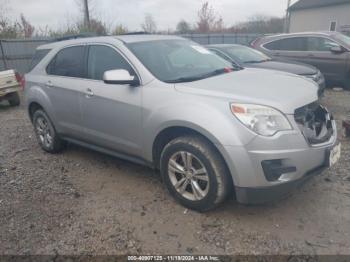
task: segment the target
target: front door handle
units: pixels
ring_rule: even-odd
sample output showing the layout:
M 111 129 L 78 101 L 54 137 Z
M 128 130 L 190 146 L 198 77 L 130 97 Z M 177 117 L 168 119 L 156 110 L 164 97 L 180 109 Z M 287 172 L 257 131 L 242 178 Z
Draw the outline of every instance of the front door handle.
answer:
M 89 88 L 88 88 L 86 92 L 86 97 L 89 98 L 93 97 L 94 95 L 93 91 Z

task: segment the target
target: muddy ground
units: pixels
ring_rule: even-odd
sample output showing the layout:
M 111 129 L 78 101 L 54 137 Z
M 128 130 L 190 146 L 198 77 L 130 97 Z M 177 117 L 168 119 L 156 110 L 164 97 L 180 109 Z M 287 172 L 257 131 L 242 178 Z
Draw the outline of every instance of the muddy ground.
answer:
M 4 101 L 0 106 L 0 254 L 166 254 L 350 254 L 350 141 L 342 137 L 343 151 L 341 162 L 333 168 L 316 177 L 296 191 L 287 199 L 261 206 L 241 206 L 230 200 L 217 210 L 202 214 L 187 210 L 175 202 L 165 189 L 158 173 L 150 169 L 72 145 L 61 154 L 51 155 L 43 152 L 39 147 L 34 137 L 31 124 L 23 106 L 11 109 Z M 350 114 L 350 92 L 327 91 L 324 102 L 334 113 L 339 123 L 339 133 L 341 133 L 340 121 Z

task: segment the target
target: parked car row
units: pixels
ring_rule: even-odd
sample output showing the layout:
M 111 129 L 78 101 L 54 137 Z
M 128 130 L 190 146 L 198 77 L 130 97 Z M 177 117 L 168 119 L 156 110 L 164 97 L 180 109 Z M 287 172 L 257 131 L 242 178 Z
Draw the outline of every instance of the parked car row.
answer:
M 313 33 L 303 33 L 276 35 L 263 37 L 256 40 L 252 43 L 253 47 L 276 59 L 281 59 L 281 58 L 304 63 L 314 66 L 320 70 L 328 82 L 334 84 L 339 84 L 350 90 L 350 37 L 337 32 L 315 32 Z
M 326 87 L 325 80 L 321 72 L 317 68 L 308 65 L 290 61 L 286 61 L 274 59 L 257 50 L 241 45 L 236 45 L 222 44 L 220 45 L 211 45 L 207 46 L 207 48 L 221 57 L 232 63 L 235 67 L 250 68 L 259 68 L 268 69 L 286 72 L 299 75 L 314 80 L 319 86 L 319 96 L 323 96 Z
M 339 160 L 341 147 L 338 143 L 335 122 L 330 112 L 318 102 L 319 87 L 316 82 L 319 72 L 314 68 L 301 65 L 274 61 L 258 52 L 235 46 L 228 48 L 211 47 L 219 56 L 206 48 L 191 41 L 175 36 L 140 35 L 127 35 L 114 37 L 84 38 L 47 44 L 38 48 L 33 69 L 26 76 L 25 96 L 28 111 L 39 144 L 46 152 L 53 153 L 61 151 L 69 141 L 95 150 L 159 169 L 165 184 L 175 199 L 188 208 L 204 211 L 214 208 L 233 194 L 239 203 L 259 203 L 274 200 L 289 193 L 293 188 L 312 176 L 333 165 Z M 292 72 L 309 77 L 302 77 L 287 72 Z M 263 68 L 273 68 L 279 70 L 268 70 Z

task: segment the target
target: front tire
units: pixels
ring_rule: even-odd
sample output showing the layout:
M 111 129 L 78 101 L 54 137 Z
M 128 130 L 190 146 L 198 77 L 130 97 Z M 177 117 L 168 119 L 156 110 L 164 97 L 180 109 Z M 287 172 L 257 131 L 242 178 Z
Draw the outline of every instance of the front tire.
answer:
M 19 106 L 20 104 L 20 98 L 18 93 L 16 92 L 17 93 L 12 93 L 8 99 L 9 104 L 12 106 Z
M 199 136 L 183 136 L 175 139 L 166 145 L 161 155 L 160 163 L 161 167 L 161 173 L 165 184 L 172 196 L 185 207 L 201 212 L 210 210 L 215 208 L 226 199 L 232 188 L 232 184 L 229 173 L 223 160 L 215 148 L 205 139 Z
M 64 141 L 60 139 L 51 121 L 47 115 L 43 110 L 37 110 L 33 115 L 33 120 L 34 130 L 39 144 L 44 151 L 51 153 L 57 153 L 61 151 L 64 147 L 65 143 Z

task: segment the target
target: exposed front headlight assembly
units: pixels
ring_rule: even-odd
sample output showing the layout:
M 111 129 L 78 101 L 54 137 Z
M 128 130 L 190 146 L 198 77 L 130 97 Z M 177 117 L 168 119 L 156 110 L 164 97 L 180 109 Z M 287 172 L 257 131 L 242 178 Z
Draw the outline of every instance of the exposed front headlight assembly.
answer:
M 292 130 L 292 126 L 287 119 L 282 113 L 275 109 L 270 107 L 258 105 L 250 104 L 231 103 L 230 105 L 231 111 L 238 119 L 242 123 L 251 130 L 256 133 L 263 136 L 272 136 L 281 131 Z

